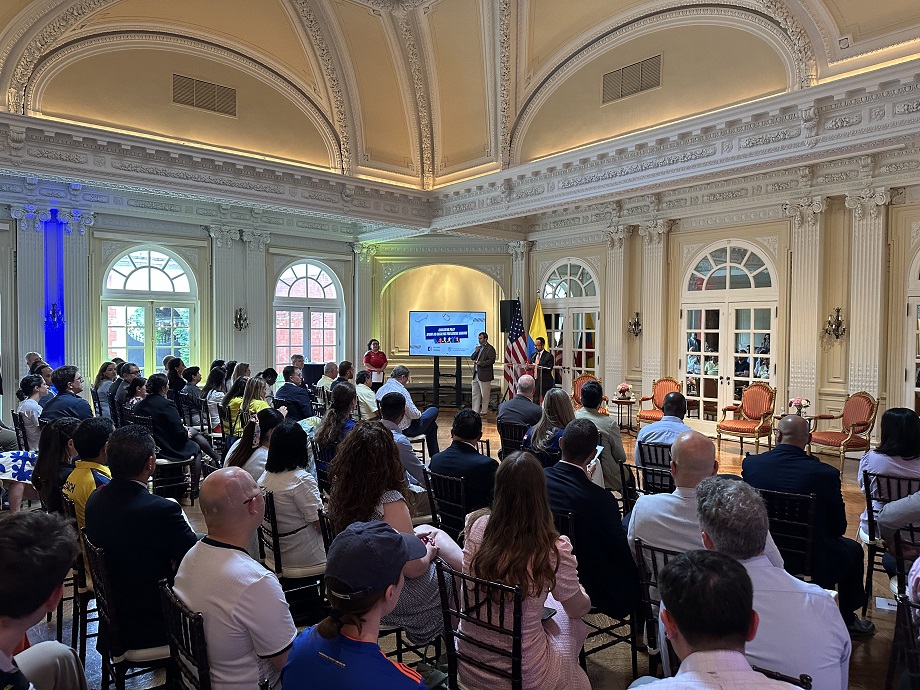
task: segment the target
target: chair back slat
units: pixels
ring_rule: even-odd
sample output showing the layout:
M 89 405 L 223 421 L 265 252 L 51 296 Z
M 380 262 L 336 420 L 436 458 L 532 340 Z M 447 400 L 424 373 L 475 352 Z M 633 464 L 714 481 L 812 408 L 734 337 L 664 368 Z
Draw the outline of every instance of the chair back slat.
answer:
M 109 403 L 109 408 L 111 417 L 116 427 L 122 426 L 123 422 L 121 418 L 121 410 L 116 400 L 116 388 L 113 384 L 106 393 Z M 124 386 L 128 385 L 126 382 Z
M 920 555 L 920 525 L 909 524 L 893 532 L 893 549 L 896 562 L 896 572 L 898 587 L 898 594 L 902 596 L 907 595 L 907 577 L 913 563 Z
M 310 436 L 310 441 L 313 455 L 317 478 L 317 482 L 321 495 L 325 492 L 326 496 L 331 494 L 331 483 L 329 477 L 329 467 L 335 455 L 335 447 L 317 443 L 314 438 Z
M 521 449 L 521 444 L 526 433 L 529 428 L 527 425 L 510 422 L 497 421 L 497 429 L 500 439 L 502 454 L 503 458 Z
M 674 491 L 675 484 L 670 471 L 671 449 L 670 444 L 654 444 L 639 442 L 637 446 L 637 452 L 641 462 L 642 488 L 645 493 L 670 493 Z
M 465 518 L 469 511 L 467 504 L 464 479 L 431 472 L 428 468 L 424 468 L 424 472 L 431 491 L 430 500 L 433 521 L 453 539 L 457 542 L 465 526 Z
M 103 413 L 98 391 L 96 388 L 91 386 L 90 389 L 90 393 L 93 406 L 94 413 L 96 417 L 103 416 Z
M 920 491 L 920 478 L 900 477 L 863 471 L 863 490 L 865 494 L 867 505 L 868 537 L 873 541 L 881 538 L 877 524 L 877 516 L 883 505 Z
M 318 514 L 324 546 L 324 550 L 328 553 L 331 544 L 337 534 L 334 527 L 332 520 L 326 508 L 322 507 L 318 509 Z
M 208 690 L 212 688 L 202 613 L 192 612 L 175 594 L 165 578 L 159 582 L 162 607 L 173 666 L 177 673 L 175 680 L 179 688 L 191 688 L 195 690 Z
M 784 560 L 784 568 L 791 574 L 807 579 L 811 577 L 815 516 L 817 501 L 815 494 L 806 495 L 764 490 L 759 491 L 766 505 L 769 518 L 769 531 Z
M 29 451 L 30 449 L 28 443 L 23 416 L 14 410 L 11 410 L 11 412 L 18 449 L 22 451 Z
M 104 641 L 105 650 L 112 656 L 118 656 L 125 651 L 121 643 L 117 612 L 112 594 L 111 585 L 105 561 L 105 555 L 104 550 L 95 546 L 87 536 L 84 528 L 81 532 L 82 541 L 88 564 L 96 600 L 99 618 L 101 645 Z
M 448 674 L 451 688 L 458 688 L 458 666 L 461 662 L 493 676 L 498 680 L 509 682 L 512 690 L 522 690 L 522 589 L 482 579 L 453 570 L 438 558 L 436 565 L 441 600 L 448 661 Z M 485 661 L 471 651 L 471 647 L 482 651 L 495 662 Z M 488 642 L 487 638 L 498 638 L 495 642 Z
M 871 429 L 875 419 L 878 405 L 877 400 L 867 392 L 859 392 L 847 397 L 842 413 L 842 424 L 844 432 L 849 432 L 852 427 L 854 434 L 864 434 Z
M 552 511 L 554 525 L 559 534 L 567 537 L 571 540 L 574 536 L 575 524 L 575 520 L 574 513 L 570 511 L 560 512 Z
M 262 522 L 258 528 L 259 550 L 261 559 L 268 563 L 266 550 L 271 551 L 273 568 L 274 572 L 280 576 L 283 570 L 279 532 L 274 502 L 273 492 L 265 491 L 265 508 Z
M 652 387 L 652 402 L 655 409 L 662 409 L 664 397 L 671 392 L 680 392 L 682 387 L 681 382 L 672 377 L 663 377 L 653 382 Z

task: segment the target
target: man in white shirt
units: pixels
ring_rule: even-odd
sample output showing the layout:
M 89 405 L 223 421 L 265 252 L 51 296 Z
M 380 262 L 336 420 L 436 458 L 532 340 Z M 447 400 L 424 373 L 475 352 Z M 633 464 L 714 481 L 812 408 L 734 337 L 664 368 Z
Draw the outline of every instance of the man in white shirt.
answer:
M 748 690 L 770 690 L 793 687 L 786 683 L 772 680 L 753 670 L 745 657 L 745 647 L 758 633 L 759 616 L 753 605 L 753 592 L 751 580 L 744 568 L 734 559 L 718 552 L 698 550 L 676 556 L 660 571 L 659 588 L 663 605 L 661 616 L 668 638 L 682 663 L 675 677 L 656 680 L 644 676 L 629 687 L 647 687 L 688 690 L 711 690 L 715 688 L 744 688 Z
M 405 386 L 410 381 L 410 372 L 407 367 L 400 365 L 394 368 L 388 381 L 376 391 L 376 400 L 381 401 L 386 394 L 396 392 L 402 395 L 406 402 L 405 413 L 398 425 L 399 430 L 406 436 L 410 438 L 421 434 L 425 434 L 429 457 L 439 452 L 436 420 L 439 412 L 437 407 L 428 407 L 424 411 L 420 411 L 413 402 L 411 396 Z
M 805 672 L 812 677 L 815 688 L 844 690 L 847 686 L 851 644 L 850 636 L 833 596 L 821 587 L 801 581 L 780 568 L 774 567 L 763 553 L 769 528 L 767 509 L 757 490 L 744 482 L 722 477 L 709 477 L 697 486 L 699 519 L 703 542 L 707 549 L 726 554 L 739 561 L 752 580 L 754 609 L 759 612 L 760 622 L 756 637 L 745 647 L 745 655 L 750 664 L 796 677 Z
M 691 428 L 683 422 L 687 409 L 686 398 L 680 392 L 671 392 L 664 397 L 662 405 L 663 416 L 661 420 L 644 426 L 640 429 L 637 435 L 637 442 L 671 445 L 677 436 Z M 636 463 L 641 465 L 640 458 L 636 455 Z
M 242 468 L 233 467 L 216 470 L 203 481 L 199 499 L 202 513 L 209 533 L 186 554 L 175 577 L 174 592 L 190 609 L 203 615 L 212 687 L 216 690 L 249 690 L 256 687 L 261 679 L 267 677 L 275 688 L 297 632 L 281 587 L 276 577 L 246 553 L 249 542 L 262 520 L 265 507 L 263 494 L 253 478 Z
M 362 419 L 372 419 L 377 416 L 378 406 L 374 391 L 369 387 L 372 380 L 371 372 L 365 371 L 361 371 L 356 374 L 355 386 Z

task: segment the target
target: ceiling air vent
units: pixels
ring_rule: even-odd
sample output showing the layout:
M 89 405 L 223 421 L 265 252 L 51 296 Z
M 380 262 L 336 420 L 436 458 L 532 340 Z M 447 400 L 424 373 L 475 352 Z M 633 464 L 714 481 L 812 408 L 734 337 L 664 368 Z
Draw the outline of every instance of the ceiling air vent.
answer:
M 236 116 L 236 90 L 228 87 L 222 86 L 180 75 L 173 74 L 173 103 L 201 109 L 225 115 Z
M 604 75 L 602 87 L 602 105 L 610 103 L 643 91 L 659 87 L 661 79 L 661 55 L 653 57 L 624 67 Z

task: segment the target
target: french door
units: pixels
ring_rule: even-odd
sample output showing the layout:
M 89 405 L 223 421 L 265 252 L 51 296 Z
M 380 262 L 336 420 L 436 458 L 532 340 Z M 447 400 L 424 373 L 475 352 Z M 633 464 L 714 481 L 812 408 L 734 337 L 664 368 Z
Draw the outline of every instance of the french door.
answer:
M 339 341 L 340 310 L 336 308 L 289 307 L 275 307 L 275 362 L 279 369 L 290 364 L 293 354 L 303 354 L 307 362 L 338 362 L 341 345 Z
M 920 415 L 920 298 L 912 298 L 908 305 L 909 322 L 907 332 L 910 339 L 907 352 L 909 367 L 906 373 L 908 392 L 907 400 L 911 401 L 911 406 Z
M 718 420 L 722 408 L 739 402 L 744 388 L 757 381 L 773 384 L 776 374 L 771 344 L 775 320 L 776 306 L 769 303 L 719 303 L 685 304 L 681 311 L 682 335 L 683 341 L 681 363 L 684 391 L 688 404 L 688 416 L 711 422 Z
M 166 304 L 152 301 L 120 301 L 103 301 L 106 314 L 104 340 L 106 347 L 105 358 L 120 357 L 126 361 L 136 363 L 144 377 L 156 372 L 166 355 L 182 358 L 188 366 L 198 355 L 197 341 L 194 336 L 197 325 L 196 305 L 192 303 L 171 302 Z
M 544 313 L 548 340 L 547 347 L 554 355 L 554 371 L 565 390 L 571 390 L 573 380 L 583 374 L 597 375 L 597 336 L 599 321 L 599 311 L 595 308 L 570 307 L 566 308 L 555 308 Z

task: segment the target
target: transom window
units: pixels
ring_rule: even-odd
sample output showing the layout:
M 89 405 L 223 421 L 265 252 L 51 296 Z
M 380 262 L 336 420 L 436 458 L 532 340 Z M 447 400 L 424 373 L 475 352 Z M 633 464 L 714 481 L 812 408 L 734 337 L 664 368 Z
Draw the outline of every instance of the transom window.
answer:
M 341 287 L 328 269 L 308 261 L 300 261 L 284 270 L 276 283 L 274 303 L 275 365 L 279 368 L 290 364 L 293 355 L 302 354 L 307 361 L 316 363 L 340 360 L 343 333 Z
M 584 297 L 596 297 L 597 293 L 596 283 L 592 274 L 586 267 L 576 262 L 569 262 L 554 269 L 544 285 L 542 293 L 542 299 L 558 299 Z
M 191 293 L 189 278 L 185 270 L 174 258 L 156 250 L 147 249 L 134 251 L 124 255 L 110 269 L 106 281 L 106 290 L 122 290 L 142 292 Z
M 318 266 L 304 262 L 293 265 L 283 272 L 277 283 L 275 293 L 276 297 L 304 298 L 315 299 L 337 299 L 338 295 L 335 284 L 329 274 Z
M 699 291 L 730 290 L 772 287 L 771 275 L 763 259 L 755 252 L 740 246 L 724 246 L 707 253 L 697 264 L 691 273 L 687 288 L 690 292 Z

